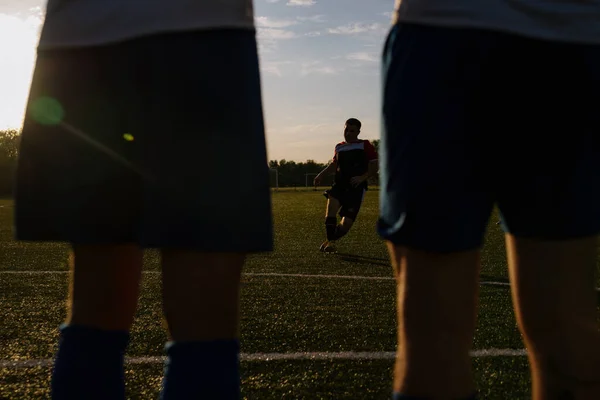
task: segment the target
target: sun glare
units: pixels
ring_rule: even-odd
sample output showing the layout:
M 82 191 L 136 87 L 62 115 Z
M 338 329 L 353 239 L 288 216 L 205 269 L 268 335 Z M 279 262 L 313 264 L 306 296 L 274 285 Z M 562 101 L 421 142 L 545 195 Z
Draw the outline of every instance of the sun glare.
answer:
M 41 20 L 39 16 L 20 16 L 0 14 L 0 130 L 9 128 L 20 129 L 22 122 L 31 81 Z

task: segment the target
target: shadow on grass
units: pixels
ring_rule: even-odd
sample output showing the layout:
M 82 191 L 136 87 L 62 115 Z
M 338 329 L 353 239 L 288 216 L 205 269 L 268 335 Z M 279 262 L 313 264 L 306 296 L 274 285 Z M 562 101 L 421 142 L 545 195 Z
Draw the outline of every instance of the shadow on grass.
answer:
M 506 283 L 510 283 L 510 282 L 507 277 L 503 277 L 492 275 L 484 274 L 480 274 L 480 280 L 483 281 L 497 282 Z
M 367 264 L 372 265 L 383 266 L 387 267 L 391 266 L 391 262 L 386 258 L 370 257 L 365 256 L 346 253 L 337 253 L 338 258 L 344 261 L 360 264 Z

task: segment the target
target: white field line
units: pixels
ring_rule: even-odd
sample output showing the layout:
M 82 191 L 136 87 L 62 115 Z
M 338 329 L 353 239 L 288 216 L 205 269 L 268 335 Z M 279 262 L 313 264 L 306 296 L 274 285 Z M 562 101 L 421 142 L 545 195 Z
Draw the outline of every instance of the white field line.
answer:
M 395 357 L 395 352 L 298 352 L 296 353 L 242 353 L 240 356 L 241 361 L 277 361 L 310 360 L 326 361 L 337 360 L 393 360 Z M 483 349 L 471 351 L 471 356 L 475 358 L 488 357 L 518 357 L 528 355 L 525 349 Z M 19 368 L 42 367 L 50 367 L 53 363 L 53 359 L 25 359 L 21 360 L 0 360 L 0 368 Z M 132 357 L 126 358 L 127 365 L 142 364 L 160 364 L 166 361 L 164 357 L 151 356 L 149 357 Z
M 268 361 L 291 360 L 378 360 L 384 359 L 389 360 L 394 359 L 395 352 L 339 352 L 335 353 L 325 352 L 302 352 L 298 353 L 263 353 L 241 354 L 241 361 Z M 245 276 L 262 276 L 308 278 L 339 279 L 393 281 L 394 277 L 351 276 L 345 275 L 321 275 L 299 274 L 265 273 L 246 273 Z M 0 360 L 0 368 L 9 368 L 46 367 L 52 365 L 53 359 L 33 359 L 31 360 Z M 527 355 L 526 350 L 508 349 L 484 349 L 470 352 L 472 357 L 496 357 L 501 356 L 514 357 Z M 164 362 L 164 357 L 133 357 L 127 359 L 127 364 L 154 364 Z M 67 274 L 69 271 L 0 271 L 0 274 L 28 274 L 32 275 L 51 274 Z M 505 282 L 485 282 L 481 285 L 500 285 L 505 286 L 510 284 Z M 160 271 L 143 271 L 148 274 L 156 274 Z
M 275 273 L 244 273 L 243 276 L 254 276 L 277 277 L 308 278 L 335 279 L 367 280 L 380 281 L 394 281 L 393 277 L 364 276 L 344 275 L 320 274 L 297 274 Z M 0 270 L 0 275 L 17 275 L 21 274 L 25 275 L 64 274 L 68 274 L 70 271 L 60 270 L 49 271 L 37 270 L 16 271 L 6 270 Z M 510 286 L 510 283 L 506 282 L 486 281 L 480 281 L 480 285 L 491 286 Z M 144 274 L 157 274 L 161 271 L 143 271 Z M 600 291 L 600 287 L 595 290 Z
M 321 274 L 296 274 L 274 273 L 243 273 L 243 276 L 253 276 L 276 277 L 307 278 L 334 279 L 368 280 L 379 281 L 393 281 L 394 277 L 366 276 L 343 275 Z M 65 270 L 59 271 L 60 270 L 52 271 L 38 271 L 34 270 L 28 271 L 0 271 L 0 275 L 4 274 L 9 275 L 38 275 L 67 274 L 70 272 Z M 481 281 L 480 285 L 510 286 L 510 283 L 505 282 Z M 144 274 L 157 274 L 161 271 L 143 271 Z

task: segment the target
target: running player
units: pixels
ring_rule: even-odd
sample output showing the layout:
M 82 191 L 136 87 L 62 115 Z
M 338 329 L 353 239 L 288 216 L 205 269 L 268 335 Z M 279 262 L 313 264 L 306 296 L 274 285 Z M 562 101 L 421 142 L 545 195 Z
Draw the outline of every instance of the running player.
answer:
M 367 140 L 358 139 L 362 123 L 357 119 L 351 118 L 346 121 L 344 131 L 344 141 L 336 145 L 333 158 L 330 164 L 314 178 L 315 187 L 320 184 L 323 176 L 335 173 L 334 183 L 331 188 L 324 193 L 327 200 L 325 225 L 326 229 L 326 240 L 320 245 L 320 251 L 330 253 L 336 251 L 334 243 L 348 233 L 356 219 L 368 186 L 368 179 L 377 173 L 378 165 L 377 153 L 373 145 Z M 338 212 L 341 218 L 339 225 L 337 219 Z

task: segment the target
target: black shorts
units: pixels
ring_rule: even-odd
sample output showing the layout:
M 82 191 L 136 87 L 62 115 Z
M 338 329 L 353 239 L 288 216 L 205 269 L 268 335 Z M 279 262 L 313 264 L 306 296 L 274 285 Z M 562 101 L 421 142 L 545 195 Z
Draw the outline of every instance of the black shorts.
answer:
M 600 226 L 600 46 L 544 41 L 501 32 L 472 29 L 438 27 L 413 24 L 397 24 L 391 28 L 384 50 L 382 103 L 383 109 L 381 174 L 379 234 L 395 244 L 433 252 L 453 252 L 481 248 L 490 215 L 495 205 L 499 208 L 505 230 L 518 237 L 559 240 L 598 235 Z
M 16 237 L 20 240 L 45 241 L 63 241 L 79 244 L 137 243 L 142 247 L 171 247 L 211 252 L 250 252 L 271 250 L 273 241 L 269 181 L 264 131 L 258 58 L 254 31 L 239 29 L 162 34 L 104 46 L 43 51 L 38 54 L 20 147 L 15 198 Z
M 355 220 L 361 207 L 366 190 L 364 186 L 358 188 L 350 187 L 346 187 L 334 184 L 331 189 L 327 191 L 328 195 L 339 201 L 341 206 L 339 213 L 340 217 L 347 217 L 353 220 Z

